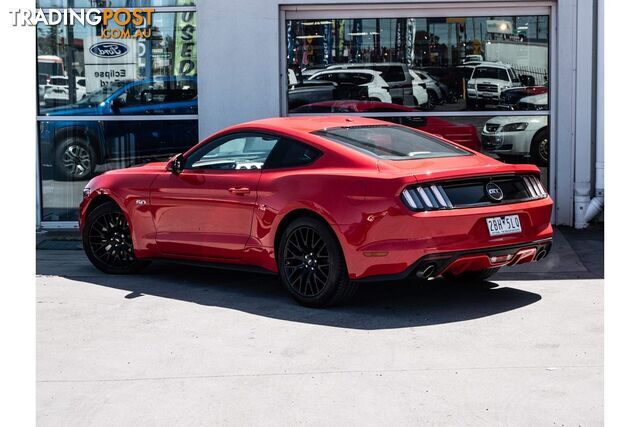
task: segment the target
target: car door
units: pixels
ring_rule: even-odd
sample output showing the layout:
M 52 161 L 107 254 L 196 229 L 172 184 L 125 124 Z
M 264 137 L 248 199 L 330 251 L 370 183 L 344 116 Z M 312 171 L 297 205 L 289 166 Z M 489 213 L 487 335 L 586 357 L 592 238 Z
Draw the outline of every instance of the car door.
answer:
M 274 136 L 256 133 L 235 133 L 211 141 L 189 155 L 184 162 L 184 170 L 178 174 L 167 171 L 156 179 L 151 188 L 150 199 L 156 230 L 156 240 L 159 250 L 167 255 L 209 260 L 229 260 L 240 259 L 250 234 L 257 196 L 257 189 L 264 162 L 279 139 Z

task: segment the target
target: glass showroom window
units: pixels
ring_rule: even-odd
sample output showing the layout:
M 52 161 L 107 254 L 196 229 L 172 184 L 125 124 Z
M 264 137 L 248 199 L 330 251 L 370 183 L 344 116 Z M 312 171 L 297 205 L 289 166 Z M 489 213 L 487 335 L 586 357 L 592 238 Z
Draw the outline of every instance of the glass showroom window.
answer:
M 289 19 L 285 21 L 285 55 L 288 82 L 286 90 L 288 115 L 301 114 L 351 113 L 394 121 L 438 134 L 506 162 L 529 162 L 538 164 L 542 168 L 544 181 L 548 184 L 549 146 L 549 15 L 515 15 L 508 16 L 375 18 L 351 19 Z
M 195 8 L 191 6 L 164 13 L 158 5 L 193 5 L 193 1 L 110 2 L 109 6 L 157 6 L 150 28 L 150 38 L 103 39 L 99 37 L 102 28 L 76 24 L 72 26 L 37 26 L 38 107 L 42 221 L 76 221 L 83 187 L 92 177 L 107 170 L 157 160 L 163 160 L 194 145 L 198 140 L 197 107 L 197 61 Z M 40 1 L 58 6 L 66 6 L 72 2 Z M 109 24 L 108 30 L 136 30 Z M 105 2 L 76 2 L 84 7 Z M 117 56 L 107 54 L 117 48 Z
M 506 17 L 337 19 L 286 20 L 286 59 L 289 79 L 288 108 L 290 113 L 299 112 L 298 108 L 315 102 L 335 100 L 350 100 L 384 102 L 402 105 L 414 111 L 513 110 L 520 99 L 528 95 L 542 95 L 548 93 L 549 59 L 548 16 L 510 16 Z M 358 84 L 349 76 L 356 71 L 375 74 L 368 82 Z M 548 104 L 534 100 L 526 106 L 538 110 L 546 110 Z

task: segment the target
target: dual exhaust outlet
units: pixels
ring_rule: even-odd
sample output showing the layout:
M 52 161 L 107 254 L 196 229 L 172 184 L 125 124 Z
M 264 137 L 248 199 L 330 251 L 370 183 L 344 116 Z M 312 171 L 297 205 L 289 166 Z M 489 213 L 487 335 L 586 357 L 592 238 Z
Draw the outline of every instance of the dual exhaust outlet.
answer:
M 428 279 L 435 276 L 437 269 L 437 264 L 433 263 L 430 263 L 425 266 L 417 270 L 416 276 L 421 279 Z M 543 248 L 536 252 L 534 257 L 534 261 L 538 262 L 545 258 L 548 254 L 547 249 Z

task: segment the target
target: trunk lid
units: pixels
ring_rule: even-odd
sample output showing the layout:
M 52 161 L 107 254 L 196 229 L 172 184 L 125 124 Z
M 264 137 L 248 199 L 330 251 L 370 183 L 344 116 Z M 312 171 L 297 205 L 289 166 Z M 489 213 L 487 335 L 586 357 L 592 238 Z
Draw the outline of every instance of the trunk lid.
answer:
M 395 175 L 413 175 L 418 182 L 463 178 L 477 176 L 500 175 L 518 173 L 532 173 L 539 174 L 539 170 L 535 165 L 521 164 L 516 165 L 504 163 L 481 154 L 472 154 L 461 156 L 396 161 L 390 160 L 379 160 L 378 165 L 380 172 Z

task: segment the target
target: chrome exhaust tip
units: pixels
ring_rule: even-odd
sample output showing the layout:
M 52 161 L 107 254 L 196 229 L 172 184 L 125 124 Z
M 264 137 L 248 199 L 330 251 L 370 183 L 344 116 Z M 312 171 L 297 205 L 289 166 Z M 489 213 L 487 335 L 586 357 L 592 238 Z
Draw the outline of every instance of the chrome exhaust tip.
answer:
M 544 249 L 540 249 L 542 250 L 539 250 L 535 257 L 535 262 L 540 261 L 547 256 L 547 251 Z
M 425 268 L 420 270 L 416 273 L 417 277 L 423 279 L 427 279 L 433 276 L 436 270 L 436 268 L 435 264 L 430 264 L 425 267 Z

